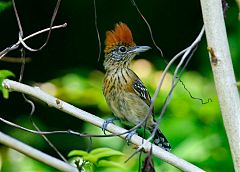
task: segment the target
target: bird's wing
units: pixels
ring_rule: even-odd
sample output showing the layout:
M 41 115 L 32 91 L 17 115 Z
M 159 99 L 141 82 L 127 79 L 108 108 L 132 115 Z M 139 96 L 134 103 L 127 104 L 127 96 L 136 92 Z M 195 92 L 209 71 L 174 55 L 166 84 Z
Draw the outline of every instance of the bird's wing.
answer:
M 133 88 L 136 94 L 149 106 L 151 105 L 151 98 L 149 93 L 147 89 L 144 85 L 140 79 L 136 79 L 133 83 Z

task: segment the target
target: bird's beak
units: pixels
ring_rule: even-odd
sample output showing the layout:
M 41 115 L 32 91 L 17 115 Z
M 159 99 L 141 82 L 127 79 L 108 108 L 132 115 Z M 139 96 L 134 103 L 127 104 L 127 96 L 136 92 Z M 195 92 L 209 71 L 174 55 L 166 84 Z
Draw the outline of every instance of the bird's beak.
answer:
M 135 54 L 139 53 L 144 52 L 152 48 L 148 46 L 136 46 L 134 47 L 128 52 L 133 53 L 137 53 Z

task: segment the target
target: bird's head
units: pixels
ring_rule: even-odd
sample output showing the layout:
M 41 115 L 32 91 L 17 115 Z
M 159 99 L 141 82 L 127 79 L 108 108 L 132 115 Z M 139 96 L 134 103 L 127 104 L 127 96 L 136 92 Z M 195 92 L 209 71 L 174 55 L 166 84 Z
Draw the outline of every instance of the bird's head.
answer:
M 125 23 L 119 22 L 121 23 L 117 23 L 114 30 L 108 31 L 106 33 L 105 47 L 104 51 L 105 55 L 104 66 L 106 70 L 109 70 L 114 69 L 118 67 L 128 67 L 131 61 L 138 53 L 143 52 L 144 52 L 150 49 L 150 47 L 148 46 L 138 46 L 134 43 L 131 31 Z

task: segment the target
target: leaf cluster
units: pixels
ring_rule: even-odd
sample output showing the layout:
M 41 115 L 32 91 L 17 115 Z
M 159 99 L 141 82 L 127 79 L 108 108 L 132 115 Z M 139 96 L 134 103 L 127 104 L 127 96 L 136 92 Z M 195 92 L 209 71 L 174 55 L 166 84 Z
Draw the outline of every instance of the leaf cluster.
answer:
M 93 172 L 94 168 L 123 168 L 123 166 L 121 163 L 114 161 L 114 157 L 119 156 L 117 157 L 125 155 L 122 152 L 114 150 L 110 148 L 97 148 L 93 150 L 92 151 L 88 152 L 81 150 L 73 150 L 68 154 L 69 160 L 70 162 L 75 164 L 81 172 L 82 171 L 89 172 Z

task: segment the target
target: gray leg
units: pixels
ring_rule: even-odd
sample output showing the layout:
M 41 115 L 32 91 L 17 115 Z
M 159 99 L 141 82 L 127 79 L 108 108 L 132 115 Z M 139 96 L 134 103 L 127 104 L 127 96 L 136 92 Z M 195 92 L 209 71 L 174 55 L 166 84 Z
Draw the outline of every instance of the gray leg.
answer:
M 136 134 L 137 134 L 136 131 L 137 130 L 132 130 L 134 131 L 131 131 L 127 134 L 125 138 L 126 138 L 127 144 L 129 145 L 131 137 Z
M 105 120 L 102 126 L 102 130 L 105 135 L 106 135 L 106 131 L 107 125 L 111 123 L 114 124 L 114 121 L 119 120 L 119 119 L 115 117 L 113 118 L 109 118 Z

